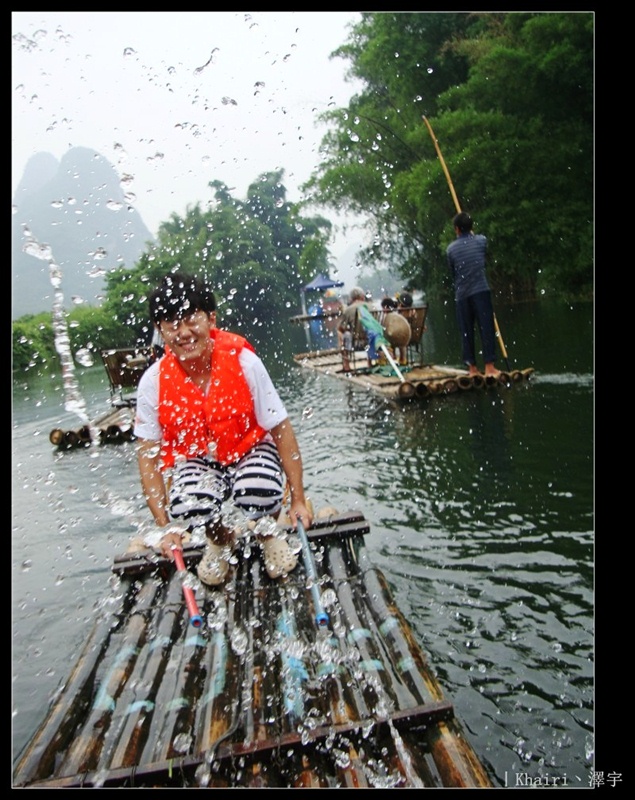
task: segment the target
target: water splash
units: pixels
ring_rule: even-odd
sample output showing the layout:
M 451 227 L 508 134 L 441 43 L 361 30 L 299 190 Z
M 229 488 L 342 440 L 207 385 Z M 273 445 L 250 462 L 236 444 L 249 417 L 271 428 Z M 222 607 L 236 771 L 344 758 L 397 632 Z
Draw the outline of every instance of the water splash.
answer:
M 531 383 L 542 383 L 566 385 L 592 386 L 594 383 L 594 374 L 569 373 L 551 374 L 536 373 L 532 376 Z
M 89 420 L 84 399 L 81 394 L 76 377 L 74 361 L 71 352 L 69 332 L 64 310 L 64 295 L 61 287 L 62 281 L 62 273 L 59 265 L 55 263 L 52 248 L 47 244 L 40 244 L 26 227 L 23 232 L 28 239 L 23 247 L 24 252 L 48 263 L 49 267 L 49 278 L 54 291 L 52 314 L 55 348 L 59 355 L 61 364 L 64 392 L 64 407 L 68 412 L 76 414 L 83 424 L 88 424 Z
M 415 788 L 424 788 L 424 784 L 413 769 L 411 756 L 409 751 L 405 747 L 403 740 L 394 725 L 391 719 L 388 719 L 388 726 L 401 762 L 403 766 L 410 785 Z

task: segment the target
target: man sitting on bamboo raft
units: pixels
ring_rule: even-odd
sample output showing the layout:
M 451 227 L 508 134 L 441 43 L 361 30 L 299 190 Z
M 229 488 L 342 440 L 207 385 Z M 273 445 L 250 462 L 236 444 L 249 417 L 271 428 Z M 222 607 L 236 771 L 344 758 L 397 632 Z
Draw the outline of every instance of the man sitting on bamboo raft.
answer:
M 354 287 L 351 291 L 349 296 L 350 304 L 346 307 L 341 316 L 337 329 L 339 350 L 343 350 L 344 345 L 343 338 L 346 331 L 352 331 L 353 349 L 361 342 L 367 342 L 367 358 L 369 367 L 377 365 L 379 356 L 376 345 L 377 334 L 373 331 L 368 331 L 362 323 L 360 313 L 362 307 L 368 309 L 364 290 L 359 287 Z
M 236 545 L 235 530 L 223 522 L 223 505 L 228 501 L 254 524 L 261 545 L 265 566 L 271 579 L 285 575 L 296 567 L 297 558 L 273 520 L 282 509 L 284 477 L 290 494 L 289 517 L 294 528 L 299 518 L 307 529 L 313 520 L 304 495 L 302 459 L 292 424 L 268 373 L 252 346 L 241 336 L 216 328 L 216 301 L 212 290 L 190 275 L 169 274 L 149 298 L 150 316 L 165 341 L 166 353 L 143 374 L 138 389 L 134 434 L 138 440 L 138 461 L 143 491 L 156 525 L 167 530 L 158 543 L 161 551 L 172 559 L 172 548 L 182 546 L 184 534 L 205 531 L 207 546 L 198 566 L 199 579 L 212 587 L 224 583 L 229 571 L 229 560 Z

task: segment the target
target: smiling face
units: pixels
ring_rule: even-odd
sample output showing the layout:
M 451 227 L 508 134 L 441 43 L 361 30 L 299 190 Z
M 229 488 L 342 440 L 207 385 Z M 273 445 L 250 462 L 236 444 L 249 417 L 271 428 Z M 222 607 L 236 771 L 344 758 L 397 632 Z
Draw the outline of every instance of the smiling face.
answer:
M 197 310 L 185 316 L 171 320 L 164 320 L 159 323 L 159 330 L 166 344 L 178 360 L 185 365 L 209 365 L 213 345 L 210 336 L 210 330 L 216 327 L 216 312 L 208 313 L 202 310 Z

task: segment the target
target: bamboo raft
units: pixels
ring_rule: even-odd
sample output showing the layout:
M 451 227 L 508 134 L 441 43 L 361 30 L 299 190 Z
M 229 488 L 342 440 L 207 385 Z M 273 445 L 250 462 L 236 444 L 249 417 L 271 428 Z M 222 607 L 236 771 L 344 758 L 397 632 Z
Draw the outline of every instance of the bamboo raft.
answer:
M 309 570 L 304 557 L 292 573 L 274 582 L 267 577 L 255 544 L 243 541 L 226 585 L 215 590 L 202 586 L 190 571 L 203 552 L 190 544 L 184 547 L 185 573 L 151 549 L 116 556 L 112 569 L 120 578 L 120 607 L 100 616 L 66 682 L 52 702 L 45 720 L 15 763 L 14 787 L 224 787 L 383 788 L 488 787 L 492 785 L 393 597 L 384 575 L 370 562 L 363 540 L 370 527 L 361 514 L 331 512 L 305 533 L 315 562 Z M 203 623 L 196 628 L 182 597 L 192 586 Z M 323 602 L 329 625 L 316 624 L 316 603 Z M 317 582 L 308 587 L 307 576 Z
M 136 405 L 136 390 L 141 376 L 150 363 L 151 348 L 144 346 L 136 347 L 107 349 L 99 351 L 109 380 L 110 400 L 110 407 L 106 412 L 87 423 L 66 429 L 58 427 L 51 429 L 48 440 L 61 451 L 79 447 L 87 447 L 92 443 L 113 444 L 134 440 L 134 409 Z
M 101 444 L 114 444 L 134 440 L 133 425 L 133 416 L 128 408 L 112 408 L 87 424 L 77 426 L 66 429 L 57 427 L 50 430 L 49 441 L 60 450 L 66 450 L 81 447 L 87 447 L 93 442 Z
M 351 383 L 366 390 L 371 390 L 393 400 L 408 400 L 420 398 L 427 398 L 475 389 L 492 388 L 498 386 L 510 386 L 528 379 L 535 370 L 530 368 L 501 372 L 499 378 L 487 377 L 480 375 L 470 376 L 467 370 L 446 366 L 411 363 L 399 368 L 403 381 L 389 365 L 380 367 L 355 366 L 348 371 L 344 370 L 341 351 L 336 348 L 307 352 L 294 355 L 294 361 L 301 366 Z M 366 352 L 358 349 L 351 358 L 351 364 L 363 365 L 367 363 Z

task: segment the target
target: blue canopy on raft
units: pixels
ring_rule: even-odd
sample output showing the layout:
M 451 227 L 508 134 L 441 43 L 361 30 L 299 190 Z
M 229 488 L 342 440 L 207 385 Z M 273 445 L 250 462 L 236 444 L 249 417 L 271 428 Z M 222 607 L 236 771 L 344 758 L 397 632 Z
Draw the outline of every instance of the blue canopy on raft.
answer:
M 333 280 L 323 273 L 319 273 L 308 285 L 304 286 L 303 291 L 322 291 L 330 288 L 343 286 L 345 282 Z

